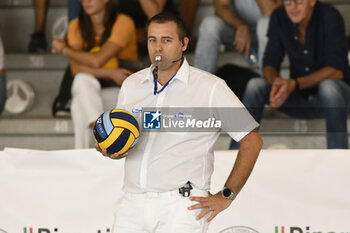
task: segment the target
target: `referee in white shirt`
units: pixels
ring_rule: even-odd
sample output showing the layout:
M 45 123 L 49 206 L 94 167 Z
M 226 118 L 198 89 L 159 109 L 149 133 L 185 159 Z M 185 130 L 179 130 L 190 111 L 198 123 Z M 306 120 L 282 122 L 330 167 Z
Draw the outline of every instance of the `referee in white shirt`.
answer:
M 153 65 L 130 76 L 125 80 L 121 88 L 118 100 L 117 107 L 125 109 L 133 113 L 140 120 L 140 109 L 144 107 L 203 107 L 210 108 L 221 107 L 242 109 L 239 114 L 224 117 L 220 120 L 226 121 L 222 130 L 226 131 L 233 139 L 239 142 L 240 148 L 233 168 L 222 190 L 214 195 L 209 193 L 211 176 L 213 172 L 214 153 L 213 146 L 220 132 L 183 132 L 179 133 L 169 132 L 143 132 L 137 145 L 127 155 L 107 154 L 106 150 L 101 150 L 96 144 L 96 149 L 112 159 L 120 159 L 125 157 L 124 195 L 122 199 L 118 201 L 115 210 L 115 218 L 112 233 L 202 233 L 207 232 L 209 222 L 219 213 L 228 207 L 240 191 L 246 182 L 253 168 L 262 146 L 262 141 L 257 130 L 258 125 L 231 90 L 227 86 L 224 81 L 213 75 L 190 66 L 182 55 L 188 45 L 189 40 L 186 36 L 186 32 L 184 24 L 178 16 L 166 13 L 161 13 L 150 19 L 147 26 L 148 50 L 150 59 Z M 237 132 L 231 132 L 226 126 L 239 123 L 241 130 Z M 158 72 L 155 72 L 156 63 Z

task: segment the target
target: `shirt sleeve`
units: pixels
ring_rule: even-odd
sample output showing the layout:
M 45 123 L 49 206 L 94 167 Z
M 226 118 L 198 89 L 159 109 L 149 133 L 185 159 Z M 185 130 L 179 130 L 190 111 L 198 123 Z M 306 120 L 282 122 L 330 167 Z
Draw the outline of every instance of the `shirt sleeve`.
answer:
M 221 121 L 221 129 L 227 133 L 233 139 L 238 142 L 243 138 L 250 132 L 259 126 L 259 125 L 250 114 L 248 111 L 238 98 L 226 84 L 221 78 L 215 85 L 213 90 L 211 94 L 212 97 L 211 106 L 213 110 L 213 114 L 216 119 Z
M 263 62 L 263 67 L 267 66 L 271 66 L 276 68 L 279 72 L 284 57 L 285 51 L 281 40 L 279 27 L 280 27 L 279 21 L 280 9 L 276 10 L 275 10 L 271 16 L 269 24 L 268 33 L 267 32 L 268 42 L 264 53 Z
M 67 34 L 68 45 L 72 47 L 72 46 L 81 48 L 82 50 L 83 46 L 83 40 L 79 26 L 79 19 L 77 18 L 70 22 L 68 27 Z
M 125 48 L 132 40 L 135 34 L 135 25 L 132 19 L 128 16 L 124 14 L 119 14 L 116 21 L 113 26 L 112 30 L 111 35 L 108 40 L 110 42 L 114 43 L 122 48 Z
M 119 92 L 117 100 L 116 108 L 124 109 L 125 108 L 124 103 L 124 93 L 125 85 L 122 84 L 122 85 Z
M 325 34 L 324 32 L 325 40 L 325 48 L 324 53 L 326 57 L 326 65 L 343 71 L 347 68 L 346 50 L 347 52 L 346 44 L 346 40 L 345 27 L 343 19 L 339 12 L 334 8 L 330 7 L 328 11 L 324 15 L 323 19 L 325 26 Z

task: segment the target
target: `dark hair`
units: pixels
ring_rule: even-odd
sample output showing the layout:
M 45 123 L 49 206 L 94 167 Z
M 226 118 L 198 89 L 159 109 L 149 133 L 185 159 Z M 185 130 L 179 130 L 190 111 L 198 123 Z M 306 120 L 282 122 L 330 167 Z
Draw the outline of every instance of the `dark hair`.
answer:
M 80 28 L 83 39 L 86 43 L 86 47 L 84 48 L 87 52 L 88 51 L 95 46 L 95 37 L 92 22 L 90 16 L 86 14 L 86 13 L 83 8 L 82 3 L 80 3 L 79 22 L 79 28 Z M 113 6 L 113 4 L 112 0 L 110 0 L 105 6 L 105 13 L 104 17 L 103 22 L 105 29 L 102 35 L 102 36 L 101 40 L 99 44 L 100 46 L 106 42 L 110 35 L 113 26 L 117 16 L 116 10 Z
M 146 29 L 148 33 L 148 31 L 149 25 L 154 22 L 155 23 L 161 24 L 169 22 L 174 22 L 177 26 L 178 35 L 181 42 L 182 41 L 183 41 L 186 36 L 187 38 L 187 33 L 185 25 L 182 19 L 178 15 L 171 13 L 167 12 L 163 12 L 156 15 L 149 19 L 146 25 Z

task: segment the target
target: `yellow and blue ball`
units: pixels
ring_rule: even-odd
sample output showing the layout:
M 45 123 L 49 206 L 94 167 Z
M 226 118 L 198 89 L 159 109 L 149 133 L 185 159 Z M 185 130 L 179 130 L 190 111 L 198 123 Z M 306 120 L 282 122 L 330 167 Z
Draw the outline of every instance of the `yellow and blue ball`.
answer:
M 126 152 L 135 146 L 138 140 L 140 134 L 139 130 L 139 126 L 137 121 L 131 113 L 122 109 L 114 109 L 105 112 L 97 119 L 93 131 L 95 139 L 101 149 L 107 149 L 107 152 L 112 154 L 115 153 L 122 154 Z

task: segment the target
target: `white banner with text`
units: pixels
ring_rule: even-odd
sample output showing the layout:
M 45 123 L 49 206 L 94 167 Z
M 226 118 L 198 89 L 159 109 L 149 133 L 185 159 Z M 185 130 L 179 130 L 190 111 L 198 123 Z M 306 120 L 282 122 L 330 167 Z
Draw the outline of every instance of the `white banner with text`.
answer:
M 116 200 L 122 195 L 123 169 L 123 160 L 112 160 L 104 157 L 93 149 L 81 150 L 41 151 L 7 148 L 0 152 L 0 233 L 110 233 L 113 220 L 113 208 Z M 350 176 L 350 150 L 263 150 L 252 174 L 244 188 L 230 207 L 220 214 L 212 221 L 208 233 L 350 233 L 350 186 L 348 180 Z M 222 187 L 233 165 L 237 151 L 215 151 L 215 169 L 212 179 L 212 192 L 218 192 Z

